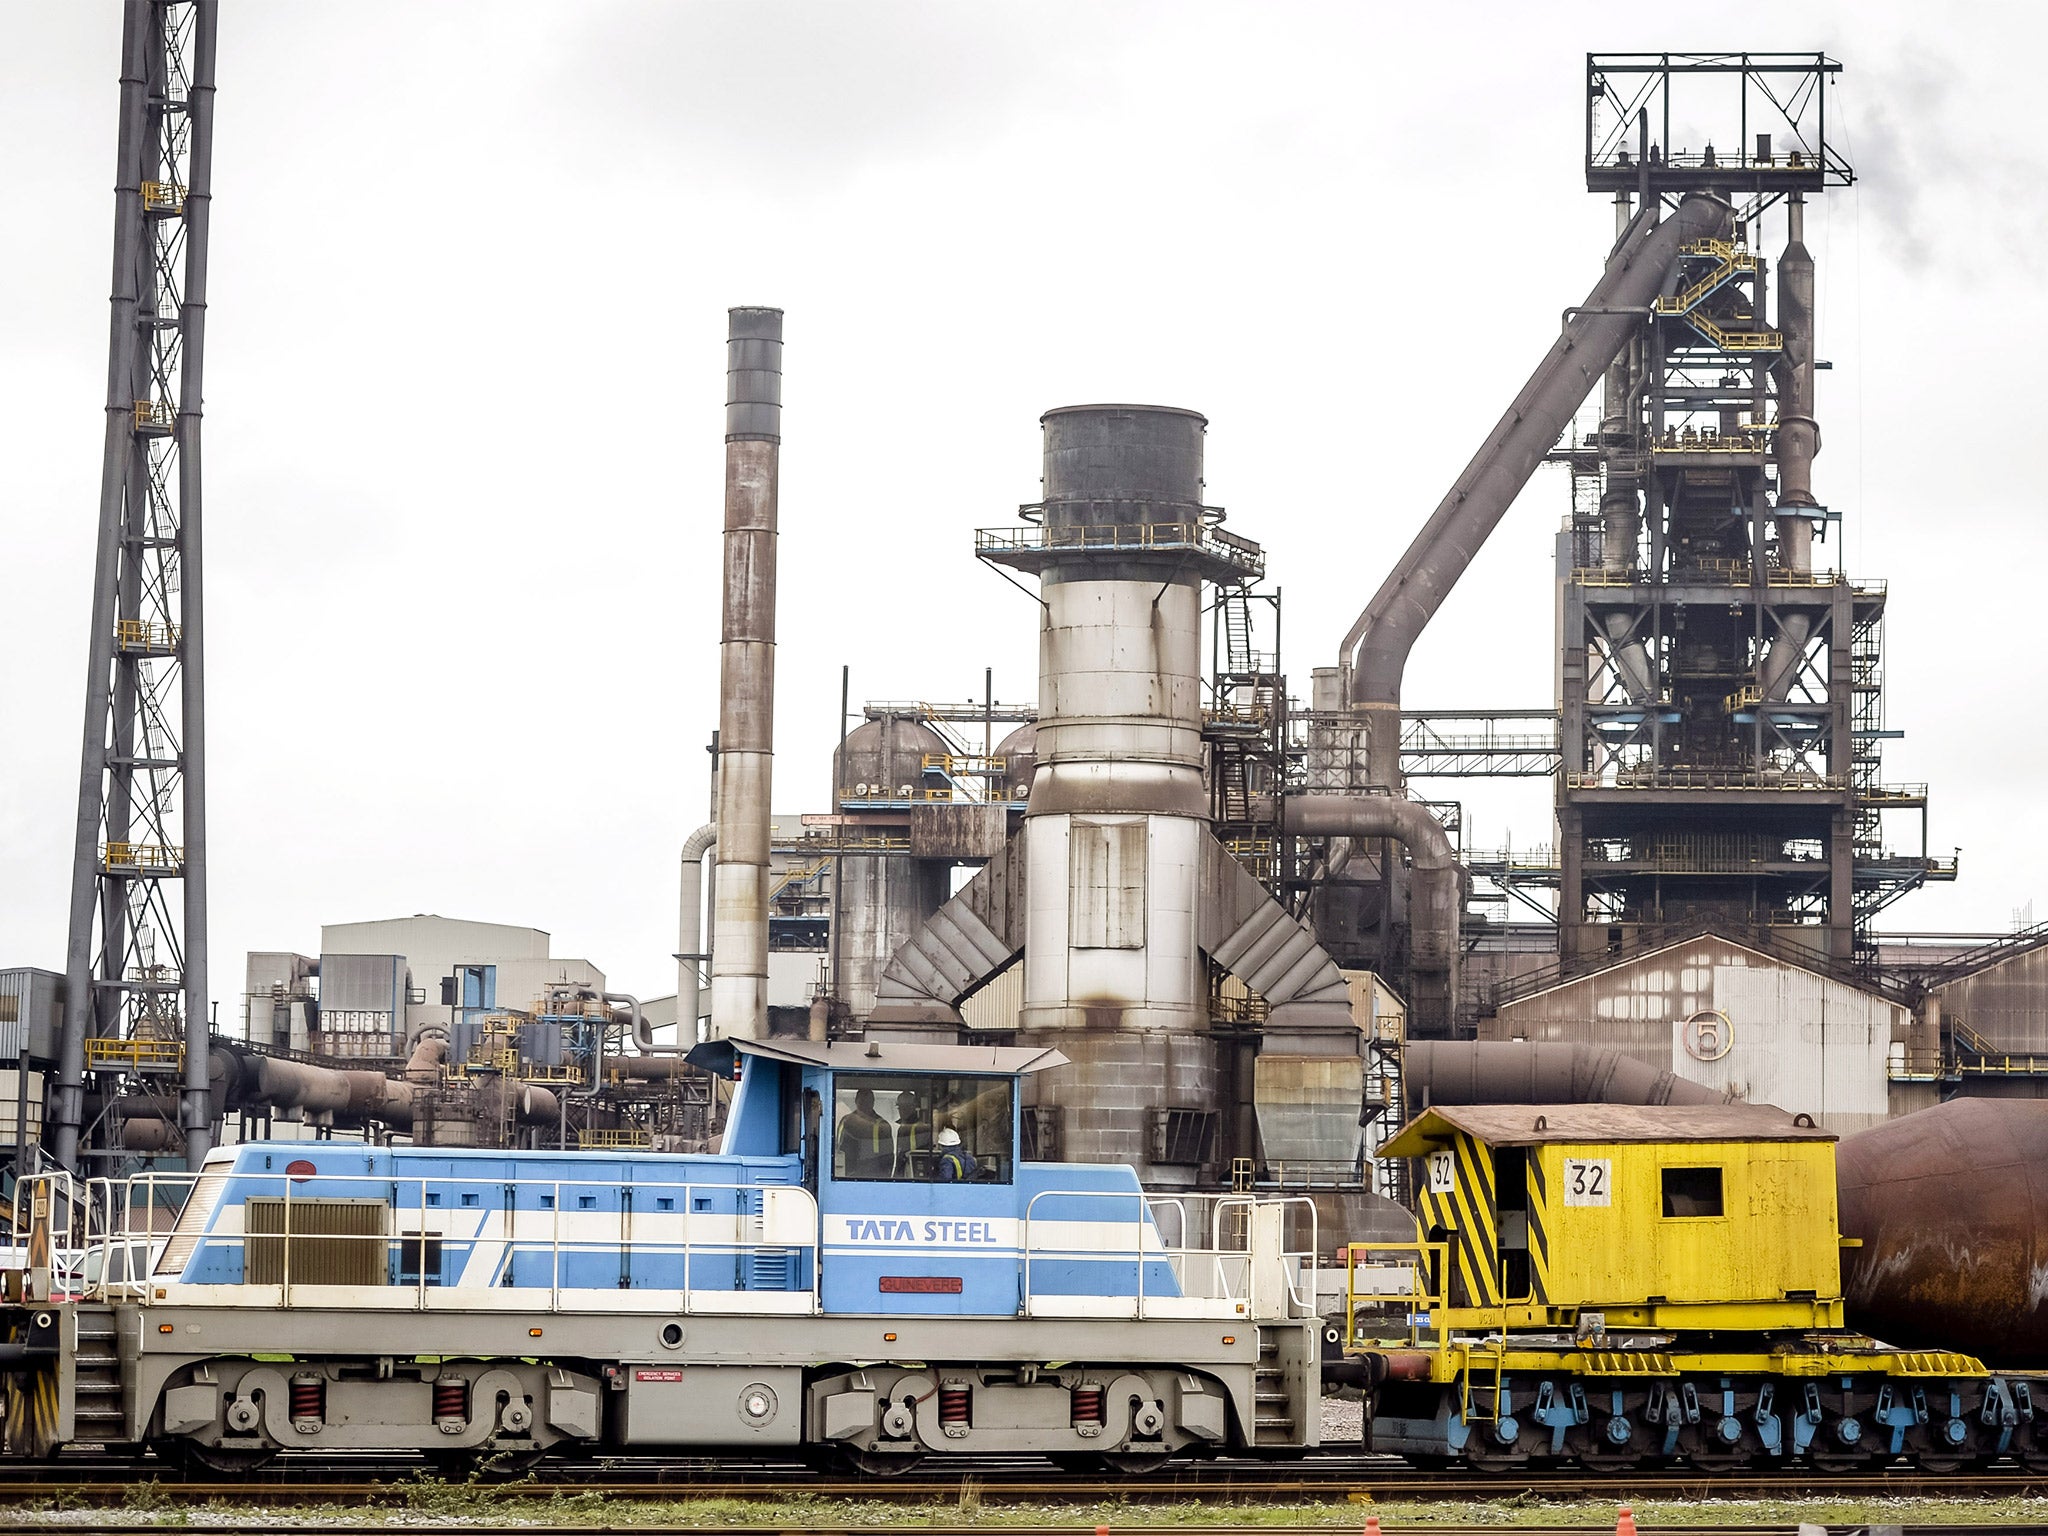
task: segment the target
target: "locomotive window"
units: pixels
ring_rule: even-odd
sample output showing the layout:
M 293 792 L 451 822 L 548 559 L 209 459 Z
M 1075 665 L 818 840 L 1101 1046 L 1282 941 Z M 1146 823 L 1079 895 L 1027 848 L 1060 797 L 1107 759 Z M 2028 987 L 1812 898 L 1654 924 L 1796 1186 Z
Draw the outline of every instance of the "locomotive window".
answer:
M 420 1232 L 402 1233 L 399 1249 L 399 1263 L 397 1280 L 400 1285 L 419 1285 L 422 1279 L 421 1270 L 424 1263 L 426 1286 L 440 1286 L 443 1282 L 443 1239 L 437 1235 Z
M 832 1175 L 841 1180 L 939 1182 L 1010 1183 L 1014 1176 L 1014 1086 L 1011 1078 L 839 1072 L 834 1076 L 832 1154 Z M 949 1131 L 959 1138 L 957 1145 L 941 1138 Z
M 1662 1170 L 1662 1214 L 1666 1217 L 1717 1217 L 1723 1215 L 1722 1169 L 1718 1167 L 1667 1167 Z

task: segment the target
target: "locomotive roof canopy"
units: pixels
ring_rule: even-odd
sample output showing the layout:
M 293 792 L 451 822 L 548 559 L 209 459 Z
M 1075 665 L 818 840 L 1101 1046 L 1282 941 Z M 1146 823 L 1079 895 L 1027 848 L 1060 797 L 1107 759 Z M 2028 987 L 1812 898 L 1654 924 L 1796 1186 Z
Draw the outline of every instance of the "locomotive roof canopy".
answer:
M 1418 1157 L 1446 1146 L 1460 1132 L 1490 1146 L 1529 1146 L 1556 1143 L 1665 1143 L 1777 1141 L 1834 1141 L 1834 1134 L 1818 1127 L 1810 1115 L 1791 1113 L 1773 1106 L 1731 1102 L 1704 1106 L 1646 1106 L 1595 1104 L 1484 1106 L 1446 1106 L 1426 1110 L 1390 1137 L 1380 1150 L 1381 1156 Z
M 777 1039 L 755 1040 L 727 1039 L 700 1043 L 687 1054 L 688 1063 L 729 1078 L 737 1056 L 852 1071 L 901 1073 L 1010 1075 L 1036 1072 L 1067 1064 L 1069 1057 L 1052 1048 L 905 1043 L 871 1040 L 814 1041 Z

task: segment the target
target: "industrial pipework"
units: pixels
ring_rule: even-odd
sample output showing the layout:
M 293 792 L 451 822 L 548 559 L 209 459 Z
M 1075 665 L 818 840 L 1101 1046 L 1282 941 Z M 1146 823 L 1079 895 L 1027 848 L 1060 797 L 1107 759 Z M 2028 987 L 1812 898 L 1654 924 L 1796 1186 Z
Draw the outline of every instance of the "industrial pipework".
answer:
M 779 309 L 739 307 L 729 311 L 728 373 L 717 833 L 719 852 L 714 878 L 711 1037 L 757 1039 L 766 1035 L 777 530 L 783 311 Z
M 1780 564 L 1787 573 L 1803 577 L 1811 572 L 1812 515 L 1819 506 L 1812 489 L 1812 464 L 1821 444 L 1815 414 L 1815 263 L 1803 239 L 1804 197 L 1792 192 L 1787 201 L 1788 242 L 1778 265 L 1778 314 L 1784 349 L 1774 369 L 1779 399 L 1779 421 L 1773 444 L 1779 479 L 1774 522 Z M 1809 616 L 1795 613 L 1782 617 L 1782 632 L 1772 639 L 1765 654 L 1760 682 L 1766 700 L 1781 701 L 1788 696 L 1813 630 Z
M 717 823 L 701 825 L 683 844 L 680 862 L 677 1017 L 679 1042 L 695 1044 L 700 1007 L 701 965 L 709 957 L 703 948 L 703 864 L 717 848 Z
M 1239 1093 L 1258 1113 L 1257 1141 L 1271 1161 L 1350 1163 L 1357 1152 L 1362 1083 L 1361 1041 L 1345 980 L 1322 945 L 1215 838 L 1204 775 L 1200 631 L 1203 580 L 1240 585 L 1264 571 L 1258 545 L 1220 529 L 1221 511 L 1202 504 L 1203 416 L 1159 406 L 1098 405 L 1056 409 L 1043 416 L 1043 501 L 1023 509 L 1030 526 L 978 533 L 982 558 L 1039 575 L 1040 677 L 1033 773 L 1024 824 L 1009 845 L 895 952 L 877 984 L 870 1037 L 924 1037 L 958 1028 L 960 1000 L 1023 953 L 1018 1043 L 1058 1047 L 1074 1066 L 1033 1083 L 1035 1119 L 1067 1160 L 1132 1163 L 1152 1187 L 1190 1185 L 1222 1158 L 1212 1116 L 1222 1094 L 1222 1066 L 1211 1017 L 1209 961 L 1238 977 L 1268 1008 L 1256 1069 L 1241 1063 Z M 1254 1155 L 1248 1133 L 1232 1151 Z
M 1684 243 L 1727 234 L 1733 214 L 1720 198 L 1695 193 L 1660 223 L 1656 200 L 1640 210 L 1617 243 L 1602 275 L 1582 304 L 1567 312 L 1562 333 L 1344 638 L 1340 662 L 1347 705 L 1366 716 L 1369 783 L 1392 791 L 1399 786 L 1399 715 L 1403 674 L 1413 644 L 1591 390 L 1640 327 Z
M 1296 794 L 1280 799 L 1279 817 L 1284 832 L 1294 836 L 1357 840 L 1384 837 L 1400 842 L 1408 849 L 1414 868 L 1411 902 L 1410 968 L 1414 978 L 1411 1029 L 1417 1037 L 1446 1036 L 1451 1032 L 1458 993 L 1459 938 L 1464 896 L 1463 875 L 1446 831 L 1422 802 L 1385 795 Z
M 1621 1051 L 1577 1042 L 1516 1040 L 1512 1041 L 1410 1041 L 1403 1052 L 1403 1084 L 1410 1114 L 1434 1105 L 1595 1103 L 1637 1105 L 1709 1105 L 1727 1102 L 1729 1094 L 1659 1069 Z

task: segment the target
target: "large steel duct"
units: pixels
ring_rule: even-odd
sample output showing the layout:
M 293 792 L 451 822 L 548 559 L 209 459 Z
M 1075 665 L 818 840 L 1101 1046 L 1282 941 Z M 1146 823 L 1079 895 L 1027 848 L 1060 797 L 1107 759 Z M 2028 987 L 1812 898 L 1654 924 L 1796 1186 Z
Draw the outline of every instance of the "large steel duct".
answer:
M 373 1070 L 330 1068 L 223 1046 L 213 1047 L 208 1061 L 211 1098 L 224 1107 L 286 1109 L 354 1116 L 404 1128 L 413 1126 L 420 1093 L 437 1082 L 447 1049 L 446 1036 L 438 1031 L 422 1035 L 407 1063 L 404 1076 L 394 1078 Z M 485 1120 L 512 1118 L 523 1124 L 547 1124 L 559 1118 L 560 1101 L 550 1089 L 501 1077 L 481 1086 L 478 1111 Z M 168 1127 L 157 1133 L 146 1128 L 163 1122 L 141 1115 L 126 1122 L 152 1138 L 148 1146 L 136 1142 L 136 1150 L 160 1150 L 169 1143 Z
M 1626 576 L 1638 567 L 1643 483 L 1640 473 L 1619 473 L 1610 460 L 1600 505 L 1601 529 L 1600 564 L 1612 576 Z M 1618 349 L 1604 376 L 1600 432 L 1603 445 L 1621 444 L 1631 438 L 1641 360 L 1640 333 Z M 1653 668 L 1645 641 L 1632 631 L 1632 618 L 1624 611 L 1609 614 L 1603 622 L 1614 667 L 1627 697 L 1633 702 L 1647 701 L 1656 689 Z M 1628 193 L 1618 193 L 1614 200 L 1616 242 L 1626 237 L 1631 220 L 1631 201 Z
M 1448 1035 L 1452 1024 L 1458 990 L 1459 929 L 1463 903 L 1462 874 L 1445 829 L 1421 802 L 1384 795 L 1303 794 L 1282 798 L 1279 810 L 1284 831 L 1295 836 L 1357 839 L 1386 837 L 1405 846 L 1413 865 L 1410 965 L 1416 979 L 1416 996 L 1409 998 L 1417 1034 Z
M 707 956 L 703 948 L 703 864 L 717 847 L 717 823 L 701 825 L 683 844 L 680 861 L 677 1013 L 679 1042 L 686 1046 L 695 1043 L 700 1011 L 701 966 Z
M 1794 192 L 1788 200 L 1788 242 L 1778 266 L 1778 315 L 1784 350 L 1773 370 L 1779 398 L 1779 420 L 1774 445 L 1778 476 L 1776 531 L 1779 563 L 1787 574 L 1806 575 L 1812 570 L 1812 512 L 1819 506 L 1812 489 L 1812 465 L 1821 445 L 1815 414 L 1815 263 L 1803 240 L 1804 197 Z M 1760 681 L 1765 699 L 1780 702 L 1788 696 L 1811 637 L 1811 619 L 1804 614 L 1786 614 L 1765 655 Z
M 1727 1101 L 1723 1092 L 1658 1069 L 1619 1051 L 1578 1043 L 1539 1041 L 1412 1041 L 1404 1048 L 1402 1074 L 1404 1094 L 1411 1114 L 1431 1105 L 1600 1103 L 1640 1105 L 1718 1104 Z
M 1595 384 L 1641 326 L 1683 243 L 1727 233 L 1732 210 L 1718 198 L 1695 193 L 1660 223 L 1655 203 L 1637 214 L 1584 303 L 1567 313 L 1562 334 L 1396 565 L 1342 643 L 1347 704 L 1368 716 L 1368 775 L 1373 786 L 1392 789 L 1399 783 L 1399 712 L 1405 663 L 1417 638 Z
M 773 721 L 777 522 L 783 313 L 773 308 L 733 308 L 729 328 L 717 839 L 719 857 L 714 876 L 711 1035 L 715 1038 L 758 1038 L 766 1034 L 771 781 Z

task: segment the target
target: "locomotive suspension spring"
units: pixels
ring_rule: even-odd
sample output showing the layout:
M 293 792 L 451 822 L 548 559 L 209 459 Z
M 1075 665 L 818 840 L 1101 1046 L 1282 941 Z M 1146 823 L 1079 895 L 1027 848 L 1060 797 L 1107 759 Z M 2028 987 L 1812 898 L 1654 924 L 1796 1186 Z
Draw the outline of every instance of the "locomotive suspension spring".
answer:
M 968 1386 L 946 1385 L 939 1389 L 939 1417 L 942 1428 L 946 1426 L 958 1426 L 964 1429 L 971 1424 L 970 1412 L 971 1394 Z
M 1103 1390 L 1098 1386 L 1074 1387 L 1071 1396 L 1071 1423 L 1075 1425 L 1099 1425 L 1104 1422 L 1103 1405 Z
M 433 1385 L 433 1414 L 436 1419 L 466 1419 L 468 1411 L 468 1383 L 460 1379 L 445 1379 L 436 1381 Z
M 321 1421 L 324 1417 L 325 1381 L 319 1378 L 296 1378 L 289 1383 L 289 1407 L 291 1419 Z

